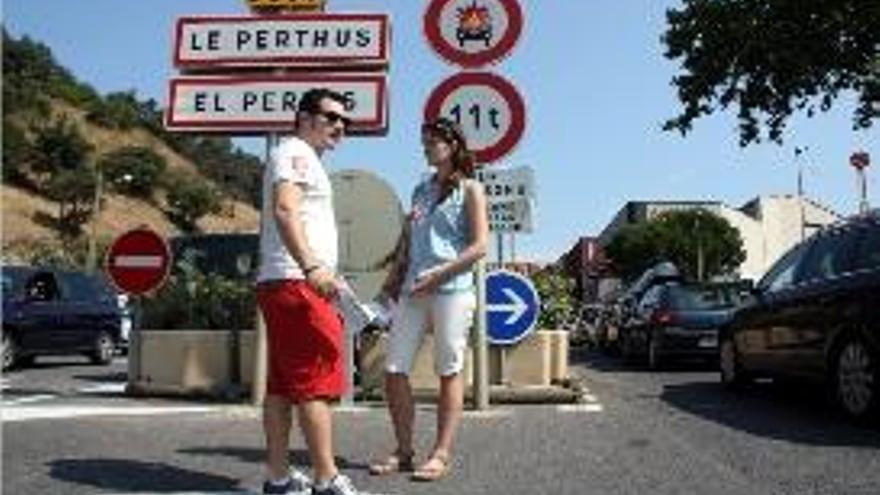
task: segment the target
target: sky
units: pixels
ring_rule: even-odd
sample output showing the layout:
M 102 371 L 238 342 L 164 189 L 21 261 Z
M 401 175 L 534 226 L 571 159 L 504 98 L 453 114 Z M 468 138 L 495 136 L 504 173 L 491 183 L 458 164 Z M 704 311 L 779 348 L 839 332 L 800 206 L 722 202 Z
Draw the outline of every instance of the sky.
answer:
M 783 146 L 772 143 L 740 148 L 735 115 L 727 111 L 699 120 L 687 136 L 660 130 L 663 121 L 676 115 L 679 108 L 671 78 L 678 72 L 677 62 L 665 59 L 660 38 L 665 28 L 665 10 L 681 5 L 678 0 L 605 0 L 573 1 L 521 0 L 525 24 L 520 40 L 507 57 L 486 69 L 511 81 L 526 100 L 526 129 L 518 145 L 492 167 L 532 166 L 537 189 L 534 233 L 516 235 L 516 260 L 554 261 L 572 247 L 580 236 L 596 236 L 628 200 L 718 200 L 735 208 L 760 195 L 797 193 L 797 168 L 802 168 L 806 195 L 846 216 L 858 209 L 856 174 L 847 161 L 853 150 L 869 151 L 875 164 L 868 171 L 869 204 L 880 205 L 880 127 L 858 132 L 852 130 L 853 95 L 838 100 L 833 110 L 810 119 L 798 116 L 790 121 Z M 101 93 L 135 90 L 140 99 L 153 98 L 166 105 L 168 79 L 180 74 L 172 65 L 172 27 L 179 16 L 211 14 L 249 14 L 244 0 L 153 0 L 136 2 L 120 0 L 6 0 L 3 4 L 4 25 L 15 38 L 25 35 L 49 45 L 58 61 Z M 325 159 L 330 170 L 365 169 L 385 180 L 406 204 L 411 190 L 426 171 L 418 131 L 428 94 L 444 79 L 462 70 L 440 59 L 426 42 L 421 24 L 428 0 L 328 0 L 328 12 L 379 12 L 391 15 L 392 41 L 389 75 L 390 99 L 389 133 L 383 137 L 351 138 Z M 265 142 L 262 138 L 239 138 L 235 144 L 262 157 Z M 795 147 L 806 150 L 795 163 Z

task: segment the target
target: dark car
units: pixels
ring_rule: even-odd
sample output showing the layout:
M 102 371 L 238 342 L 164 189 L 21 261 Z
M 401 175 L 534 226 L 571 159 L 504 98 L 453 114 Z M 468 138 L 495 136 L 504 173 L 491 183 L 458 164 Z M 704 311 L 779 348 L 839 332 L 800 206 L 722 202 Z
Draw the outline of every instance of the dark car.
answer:
M 843 411 L 855 418 L 868 418 L 880 408 L 880 212 L 875 211 L 825 229 L 790 250 L 761 279 L 743 305 L 736 310 L 730 323 L 721 333 L 721 380 L 724 385 L 735 389 L 757 376 L 788 377 L 813 380 L 825 384 Z
M 701 358 L 714 363 L 718 353 L 718 331 L 728 320 L 736 300 L 733 292 L 727 285 L 696 285 L 675 281 L 656 284 L 644 293 L 632 318 L 628 323 L 623 333 L 623 346 L 626 358 L 645 357 L 650 368 L 657 369 L 664 363 L 674 358 Z
M 109 364 L 118 345 L 122 344 L 122 323 L 126 316 L 124 310 L 120 308 L 116 292 L 101 278 L 82 272 L 18 266 L 3 266 L 2 271 L 3 305 L 2 324 L 2 349 L 3 369 L 29 364 L 39 355 L 60 354 L 85 354 L 96 364 Z

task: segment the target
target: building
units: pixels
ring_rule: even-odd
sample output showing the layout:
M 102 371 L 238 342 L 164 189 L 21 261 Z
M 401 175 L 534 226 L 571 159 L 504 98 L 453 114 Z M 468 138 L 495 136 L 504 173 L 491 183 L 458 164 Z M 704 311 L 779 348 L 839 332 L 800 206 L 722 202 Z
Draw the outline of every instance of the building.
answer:
M 817 229 L 840 220 L 841 216 L 830 209 L 808 198 L 794 195 L 771 195 L 754 198 L 737 209 L 717 201 L 631 201 L 626 203 L 595 239 L 580 237 L 574 247 L 560 259 L 560 264 L 566 267 L 566 271 L 577 278 L 585 301 L 600 299 L 604 292 L 601 281 L 611 275 L 597 267 L 607 266 L 602 248 L 608 245 L 619 230 L 626 225 L 648 221 L 663 212 L 702 208 L 722 217 L 740 232 L 746 257 L 736 274 L 743 279 L 758 280 L 774 262 L 792 246 L 809 236 Z M 585 243 L 594 247 L 594 260 L 603 260 L 598 265 L 574 254 L 583 252 Z

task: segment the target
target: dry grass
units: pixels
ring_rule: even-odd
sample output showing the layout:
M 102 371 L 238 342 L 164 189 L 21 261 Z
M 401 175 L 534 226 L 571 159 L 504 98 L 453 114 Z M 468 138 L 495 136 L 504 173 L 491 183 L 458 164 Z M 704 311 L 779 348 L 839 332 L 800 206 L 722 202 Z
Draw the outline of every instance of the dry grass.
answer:
M 9 246 L 38 242 L 62 246 L 61 242 L 53 226 L 58 214 L 58 205 L 29 191 L 2 183 L 2 245 L 6 256 Z M 164 195 L 161 191 L 152 203 L 121 195 L 105 193 L 102 209 L 94 226 L 100 239 L 111 239 L 134 227 L 146 225 L 165 236 L 172 236 L 180 233 L 164 214 Z M 57 117 L 63 115 L 76 123 L 85 137 L 94 147 L 95 156 L 126 146 L 148 146 L 167 160 L 168 170 L 184 170 L 199 177 L 197 167 L 189 161 L 177 154 L 154 136 L 141 129 L 125 132 L 113 131 L 94 126 L 85 120 L 84 112 L 68 105 L 56 102 L 52 113 Z M 204 216 L 197 224 L 203 233 L 257 232 L 259 226 L 259 212 L 249 205 L 241 202 L 224 201 L 222 214 Z M 84 227 L 85 232 L 91 232 L 91 223 Z

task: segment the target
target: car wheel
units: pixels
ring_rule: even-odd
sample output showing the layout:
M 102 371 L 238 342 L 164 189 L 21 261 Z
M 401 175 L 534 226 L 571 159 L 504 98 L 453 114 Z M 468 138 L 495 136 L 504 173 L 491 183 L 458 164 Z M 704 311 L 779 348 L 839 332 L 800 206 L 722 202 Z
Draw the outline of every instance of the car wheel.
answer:
M 2 370 L 8 370 L 13 368 L 16 363 L 17 348 L 13 338 L 9 334 L 4 332 L 2 338 Z
M 730 389 L 740 389 L 747 385 L 750 380 L 742 368 L 739 355 L 734 340 L 729 337 L 723 338 L 719 348 L 719 363 L 721 382 L 724 387 Z
M 115 349 L 114 341 L 110 335 L 105 332 L 101 332 L 96 338 L 95 340 L 93 353 L 91 357 L 94 364 L 109 364 L 112 360 Z
M 878 373 L 880 366 L 877 353 L 867 346 L 863 340 L 857 337 L 850 337 L 839 347 L 835 357 L 833 369 L 834 373 L 833 379 L 835 400 L 845 413 L 855 419 L 865 418 L 878 408 L 880 400 L 880 377 Z

